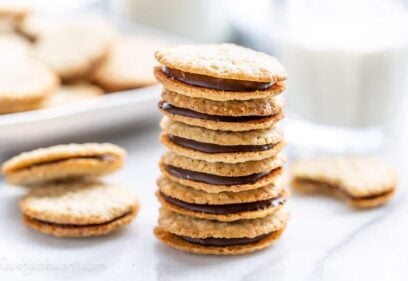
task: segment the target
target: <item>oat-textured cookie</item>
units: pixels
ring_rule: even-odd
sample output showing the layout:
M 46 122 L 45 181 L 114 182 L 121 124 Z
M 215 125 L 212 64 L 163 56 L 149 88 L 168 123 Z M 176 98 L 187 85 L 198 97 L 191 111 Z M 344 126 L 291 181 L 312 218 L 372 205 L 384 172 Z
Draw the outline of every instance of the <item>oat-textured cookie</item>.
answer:
M 0 64 L 0 114 L 24 111 L 40 108 L 47 99 L 54 91 L 59 84 L 59 80 L 57 76 L 45 66 L 41 63 L 31 59 L 21 60 L 21 58 L 14 61 L 12 61 L 5 59 Z M 0 50 L 0 58 L 4 58 L 3 57 Z
M 95 180 L 76 181 L 38 187 L 32 189 L 20 202 L 20 206 L 23 216 L 23 220 L 26 225 L 40 232 L 57 236 L 66 237 L 83 237 L 108 234 L 122 226 L 131 222 L 138 212 L 139 206 L 138 202 L 134 194 L 130 190 L 117 186 L 105 184 Z
M 77 144 L 59 145 L 47 148 L 42 148 L 20 154 L 5 162 L 2 166 L 2 172 L 5 177 L 6 181 L 12 184 L 26 186 L 37 185 L 46 182 L 74 178 L 107 175 L 121 168 L 125 160 L 126 152 L 121 148 L 112 144 L 104 144 L 90 143 L 88 144 Z
M 191 171 L 170 166 L 160 163 L 160 170 L 166 177 L 177 183 L 210 193 L 218 193 L 227 191 L 230 192 L 238 192 L 255 189 L 269 185 L 275 185 L 281 181 L 282 172 L 282 168 L 278 168 L 273 170 L 241 177 L 221 177 L 219 176 Z
M 374 207 L 385 204 L 394 194 L 397 183 L 397 175 L 395 170 L 382 162 L 371 158 L 367 158 L 348 156 L 335 156 L 331 157 L 305 160 L 301 160 L 294 163 L 291 168 L 293 186 L 298 190 L 305 192 L 325 191 L 341 197 L 352 206 L 364 208 L 369 207 Z
M 190 73 L 209 76 L 218 78 L 262 82 L 275 82 L 285 80 L 287 75 L 285 70 L 275 58 L 260 52 L 232 44 L 212 45 L 180 45 L 175 47 L 165 48 L 156 52 L 156 58 L 159 62 L 167 67 Z
M 63 85 L 57 89 L 55 93 L 45 102 L 44 107 L 51 107 L 59 105 L 64 105 L 70 103 L 87 99 L 100 96 L 104 93 L 102 89 L 92 84 L 85 82 Z
M 107 57 L 97 69 L 93 76 L 94 81 L 108 92 L 113 92 L 146 86 L 157 83 L 152 72 L 152 69 L 157 63 L 154 57 L 154 51 L 163 45 L 163 43 L 152 39 L 141 37 L 130 37 L 123 37 L 116 40 L 108 54 Z
M 161 142 L 169 149 L 174 152 L 180 155 L 192 158 L 209 162 L 238 163 L 250 161 L 255 161 L 264 159 L 272 157 L 276 155 L 283 149 L 285 145 L 284 140 L 274 144 L 263 146 L 266 149 L 251 151 L 251 147 L 248 151 L 239 151 L 237 146 L 236 150 L 233 145 L 229 152 L 222 152 L 226 150 L 222 146 L 212 147 L 211 145 L 210 151 L 221 151 L 219 152 L 208 152 L 202 148 L 203 144 L 195 145 L 193 146 L 189 143 L 184 144 L 178 143 L 172 138 L 168 135 L 163 132 L 160 136 Z
M 209 162 L 179 155 L 172 152 L 167 152 L 162 156 L 161 161 L 163 164 L 198 172 L 215 175 L 229 177 L 247 176 L 255 173 L 259 173 L 272 170 L 278 168 L 283 167 L 286 161 L 286 157 L 284 154 L 280 153 L 273 157 L 264 159 L 257 161 L 250 161 L 238 163 Z
M 154 67 L 154 74 L 156 78 L 164 87 L 170 91 L 183 95 L 194 98 L 203 98 L 216 101 L 246 100 L 250 100 L 255 99 L 271 97 L 277 95 L 281 93 L 285 90 L 285 84 L 283 81 L 272 84 L 274 85 L 264 90 L 246 91 L 231 91 L 217 90 L 201 87 L 190 85 L 170 78 L 165 75 L 161 69 L 161 67 Z
M 285 100 L 282 95 L 251 100 L 239 101 L 241 100 L 225 101 L 215 101 L 204 98 L 193 98 L 172 92 L 165 89 L 162 93 L 162 99 L 170 104 L 179 108 L 184 108 L 192 111 L 210 115 L 223 116 L 269 116 L 274 115 L 283 110 L 285 104 Z
M 218 131 L 208 129 L 195 126 L 191 126 L 180 122 L 172 121 L 165 116 L 160 123 L 162 130 L 169 135 L 170 135 L 205 143 L 210 143 L 220 145 L 263 145 L 277 143 L 283 140 L 283 134 L 282 129 L 276 127 L 260 130 L 255 130 L 244 132 Z
M 226 118 L 219 118 L 220 116 L 213 116 L 200 113 L 186 109 L 178 110 L 181 108 L 174 107 L 164 101 L 159 101 L 159 108 L 162 113 L 171 120 L 194 126 L 205 128 L 212 130 L 229 131 L 247 131 L 271 128 L 284 117 L 284 109 L 274 115 L 270 116 L 258 116 L 254 118 L 238 117 L 234 117 L 226 116 Z
M 91 18 L 87 19 L 77 19 L 62 25 L 46 33 L 36 42 L 35 53 L 40 59 L 46 63 L 60 75 L 63 80 L 72 80 L 89 77 L 94 70 L 102 61 L 106 57 L 114 39 L 114 32 L 112 27 L 107 23 L 99 19 Z

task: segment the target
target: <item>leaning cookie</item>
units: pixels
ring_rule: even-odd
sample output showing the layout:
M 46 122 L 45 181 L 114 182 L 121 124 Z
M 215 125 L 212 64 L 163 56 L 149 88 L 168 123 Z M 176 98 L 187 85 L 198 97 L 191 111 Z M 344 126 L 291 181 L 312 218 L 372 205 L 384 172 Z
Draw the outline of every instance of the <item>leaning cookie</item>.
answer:
M 268 216 L 261 218 L 250 220 L 241 220 L 233 223 L 199 219 L 174 213 L 163 208 L 160 211 L 159 224 L 154 231 L 156 237 L 164 243 L 174 248 L 184 251 L 200 254 L 227 255 L 235 255 L 248 253 L 263 249 L 270 245 L 280 237 L 286 226 L 289 216 L 287 210 L 283 208 Z
M 231 192 L 224 192 L 216 194 L 212 193 L 208 193 L 178 184 L 164 177 L 160 177 L 157 182 L 159 189 L 156 195 L 163 207 L 176 213 L 198 218 L 221 221 L 235 221 L 243 219 L 252 219 L 264 217 L 273 213 L 279 209 L 286 203 L 288 196 L 288 192 L 283 188 L 282 184 L 275 186 L 269 186 L 257 189 L 250 192 L 246 191 L 237 193 Z
M 395 170 L 387 165 L 375 159 L 347 156 L 339 156 L 325 158 L 305 160 L 301 160 L 294 163 L 291 168 L 292 178 L 292 186 L 297 190 L 301 192 L 308 193 L 322 192 L 332 194 L 344 200 L 353 207 L 362 208 L 376 207 L 387 203 L 394 195 L 397 183 L 397 174 Z
M 49 185 L 33 188 L 28 195 L 23 198 L 20 202 L 20 206 L 23 216 L 23 221 L 28 227 L 45 234 L 49 234 L 60 237 L 83 237 L 104 235 L 114 231 L 125 225 L 129 224 L 136 216 L 139 208 L 138 202 L 134 194 L 130 190 L 117 186 L 110 185 L 95 181 L 78 181 Z
M 101 176 L 109 174 L 121 168 L 122 167 L 127 153 L 121 148 L 112 144 L 106 144 L 90 143 L 88 144 L 77 144 L 59 145 L 47 148 L 42 148 L 20 154 L 5 162 L 2 166 L 2 172 L 7 182 L 15 185 L 30 186 L 52 181 L 63 180 L 71 178 Z

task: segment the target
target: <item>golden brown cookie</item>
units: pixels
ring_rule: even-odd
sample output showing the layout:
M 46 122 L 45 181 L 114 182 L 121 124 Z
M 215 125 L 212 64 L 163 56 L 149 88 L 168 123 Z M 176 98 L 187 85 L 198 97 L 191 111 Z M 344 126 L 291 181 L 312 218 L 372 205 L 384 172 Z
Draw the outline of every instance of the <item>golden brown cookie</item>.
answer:
M 59 79 L 56 75 L 40 62 L 30 59 L 23 59 L 19 59 L 13 60 L 1 59 L 2 63 L 0 65 L 0 114 L 31 110 L 40 108 L 42 105 L 55 90 L 59 83 Z M 3 58 L 2 52 L 0 49 L 0 58 Z M 20 52 L 15 50 L 15 56 Z
M 45 102 L 44 107 L 51 107 L 59 105 L 64 105 L 70 103 L 79 101 L 100 96 L 104 93 L 102 89 L 92 84 L 85 82 L 63 85 L 57 89 L 55 93 Z
M 259 146 L 245 145 L 241 146 L 241 145 L 224 146 L 198 142 L 172 136 L 162 133 L 160 137 L 161 142 L 170 150 L 182 156 L 210 162 L 237 163 L 260 160 L 272 157 L 278 154 L 285 146 L 285 141 L 280 141 L 277 143 L 273 143 Z
M 280 112 L 270 116 L 220 116 L 204 114 L 187 109 L 174 106 L 162 100 L 158 105 L 160 111 L 171 120 L 194 126 L 205 128 L 212 130 L 231 131 L 246 131 L 271 128 L 284 117 L 284 112 L 283 108 Z
M 252 219 L 264 217 L 273 213 L 282 207 L 287 202 L 288 193 L 282 186 L 270 186 L 257 189 L 251 192 L 246 191 L 239 193 L 225 192 L 216 194 L 204 192 L 175 183 L 163 177 L 158 180 L 159 191 L 155 194 L 163 207 L 176 213 L 198 218 L 221 221 L 235 221 L 245 219 Z
M 171 78 L 167 77 L 162 71 L 162 67 L 159 66 L 154 68 L 154 74 L 156 78 L 164 87 L 170 91 L 183 95 L 194 98 L 203 98 L 216 101 L 246 100 L 250 100 L 255 99 L 271 97 L 277 95 L 281 93 L 285 90 L 285 83 L 282 81 L 274 83 L 271 87 L 263 90 L 247 91 L 234 91 L 216 90 L 197 86 L 189 85 Z
M 115 41 L 106 58 L 97 69 L 93 76 L 94 81 L 108 92 L 112 92 L 131 89 L 151 85 L 157 83 L 153 74 L 152 69 L 157 63 L 154 57 L 154 51 L 163 45 L 163 43 L 156 40 L 138 36 L 130 36 L 120 38 Z
M 390 200 L 395 191 L 397 183 L 397 174 L 395 170 L 382 162 L 371 158 L 365 158 L 349 156 L 335 156 L 331 157 L 305 160 L 300 160 L 294 163 L 291 168 L 292 178 L 292 186 L 297 190 L 303 192 L 326 192 L 340 197 L 352 206 L 359 208 L 363 208 L 376 207 L 384 204 Z
M 95 69 L 102 61 L 106 57 L 114 39 L 114 32 L 112 27 L 107 23 L 99 19 L 91 18 L 76 19 L 66 23 L 59 25 L 55 28 L 43 34 L 36 43 L 35 50 L 35 54 L 55 71 L 57 72 L 64 81 L 79 79 L 84 78 L 88 78 Z
M 72 178 L 85 177 L 101 176 L 109 174 L 121 168 L 122 167 L 127 153 L 121 148 L 112 144 L 104 144 L 90 143 L 88 144 L 77 144 L 59 145 L 47 148 L 42 148 L 20 154 L 5 162 L 2 166 L 2 171 L 6 181 L 12 184 L 26 186 L 37 185 L 46 182 L 61 180 Z
M 23 216 L 23 222 L 29 227 L 43 233 L 61 237 L 82 237 L 104 235 L 116 230 L 122 226 L 130 223 L 135 217 L 139 208 L 138 202 L 134 194 L 130 190 L 117 186 L 105 184 L 98 181 L 74 181 L 70 182 L 42 186 L 31 189 L 29 194 L 24 197 L 20 202 L 20 206 Z
M 159 223 L 154 232 L 157 238 L 166 244 L 177 249 L 194 253 L 201 254 L 235 255 L 247 253 L 262 249 L 269 245 L 280 237 L 280 235 L 285 228 L 289 217 L 288 212 L 283 208 L 268 216 L 261 218 L 249 220 L 242 220 L 234 222 L 221 222 L 194 218 L 175 213 L 163 208 L 160 211 Z

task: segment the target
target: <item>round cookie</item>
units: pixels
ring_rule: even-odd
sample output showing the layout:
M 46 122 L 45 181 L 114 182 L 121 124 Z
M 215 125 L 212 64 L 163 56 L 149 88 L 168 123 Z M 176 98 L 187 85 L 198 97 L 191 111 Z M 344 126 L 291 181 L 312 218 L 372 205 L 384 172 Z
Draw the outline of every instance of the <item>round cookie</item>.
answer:
M 272 157 L 276 155 L 283 149 L 285 145 L 284 141 L 281 141 L 275 144 L 271 144 L 266 146 L 267 150 L 262 151 L 234 152 L 222 152 L 212 153 L 199 151 L 196 146 L 192 147 L 190 143 L 183 144 L 183 146 L 175 142 L 175 139 L 164 133 L 159 136 L 161 141 L 168 149 L 180 155 L 209 162 L 237 163 L 243 162 L 260 160 Z M 218 149 L 226 149 L 221 146 L 216 146 L 218 152 Z M 235 151 L 235 146 L 227 146 L 228 148 L 232 147 Z
M 395 192 L 397 181 L 397 173 L 393 168 L 373 158 L 366 158 L 351 156 L 334 156 L 324 158 L 300 160 L 294 163 L 291 168 L 292 180 L 292 186 L 297 190 L 306 193 L 311 193 L 320 192 L 333 194 L 338 197 L 344 200 L 353 207 L 362 208 L 376 207 L 384 204 L 391 199 Z
M 3 60 L 0 66 L 0 114 L 10 113 L 31 110 L 39 108 L 55 90 L 59 83 L 59 79 L 56 75 L 40 62 L 31 59 L 23 60 L 20 59 L 11 61 Z M 4 57 L 0 50 L 0 58 Z M 13 50 L 16 51 L 15 55 L 18 55 L 19 51 Z M 15 56 L 11 55 L 11 59 Z M 6 54 L 8 57 L 9 53 Z
M 280 153 L 273 157 L 264 159 L 257 161 L 252 161 L 237 163 L 209 162 L 179 155 L 169 151 L 162 155 L 161 160 L 163 164 L 187 170 L 220 176 L 227 177 L 233 177 L 246 176 L 272 170 L 283 167 L 286 161 L 286 157 L 284 154 Z
M 23 216 L 23 222 L 29 227 L 43 233 L 61 237 L 82 237 L 102 235 L 108 234 L 124 225 L 129 224 L 135 217 L 139 208 L 138 202 L 134 194 L 130 190 L 117 186 L 109 185 L 96 181 L 77 181 L 44 186 L 33 188 L 20 202 L 20 206 Z
M 157 60 L 163 65 L 170 68 L 179 70 L 184 72 L 214 77 L 224 79 L 263 82 L 274 82 L 285 80 L 287 77 L 286 71 L 275 58 L 260 52 L 232 44 L 209 44 L 207 45 L 180 45 L 159 50 L 155 54 Z
M 282 168 L 277 168 L 273 170 L 241 177 L 225 177 L 204 173 L 196 172 L 167 165 L 162 162 L 159 165 L 162 173 L 171 180 L 180 184 L 210 193 L 218 193 L 227 191 L 230 192 L 238 192 L 255 189 L 269 185 L 276 185 L 281 180 Z
M 221 221 L 234 221 L 244 219 L 251 219 L 264 217 L 273 213 L 284 205 L 287 200 L 288 194 L 286 190 L 280 185 L 263 187 L 250 192 L 246 191 L 238 193 L 226 192 L 216 194 L 208 193 L 184 186 L 171 181 L 164 177 L 158 179 L 158 183 L 159 191 L 155 194 L 163 207 L 176 213 L 198 218 Z
M 284 208 L 279 210 L 273 214 L 265 217 L 251 220 L 242 220 L 231 223 L 199 219 L 177 214 L 162 208 L 160 211 L 159 223 L 154 232 L 157 238 L 166 244 L 177 249 L 194 253 L 201 254 L 232 255 L 244 254 L 265 248 L 280 237 L 281 233 L 285 229 L 289 214 Z
M 36 43 L 35 50 L 35 54 L 43 61 L 59 74 L 64 81 L 79 79 L 89 77 L 94 70 L 102 61 L 105 58 L 114 39 L 114 32 L 112 27 L 107 23 L 99 19 L 92 18 L 84 19 L 78 19 L 59 25 L 55 28 L 43 34 Z
M 115 41 L 106 58 L 97 69 L 93 75 L 93 80 L 107 92 L 112 92 L 136 88 L 151 85 L 157 83 L 151 69 L 157 64 L 154 58 L 154 51 L 158 49 L 163 43 L 148 38 L 133 36 L 119 38 Z
M 5 162 L 2 166 L 2 172 L 7 182 L 16 185 L 29 186 L 41 184 L 47 182 L 73 178 L 99 176 L 110 174 L 122 167 L 127 153 L 120 147 L 110 144 L 104 144 L 90 143 L 88 144 L 77 144 L 59 145 L 47 148 L 42 148 L 20 154 Z
M 242 116 L 271 116 L 276 114 L 283 110 L 285 104 L 285 100 L 282 95 L 257 99 L 241 101 L 237 100 L 229 101 L 214 101 L 203 98 L 193 98 L 178 94 L 164 89 L 162 92 L 162 99 L 166 102 L 178 108 L 188 109 L 188 110 L 201 113 L 208 115 L 237 117 Z
M 228 116 L 221 116 L 209 115 L 174 106 L 162 100 L 158 105 L 159 109 L 165 116 L 174 121 L 176 121 L 193 126 L 196 126 L 212 130 L 231 131 L 246 131 L 271 128 L 284 117 L 284 112 L 283 108 L 280 112 L 270 116 L 242 116 L 238 117 Z
M 277 95 L 281 93 L 285 90 L 285 84 L 283 81 L 274 83 L 271 87 L 263 90 L 247 91 L 229 91 L 217 90 L 201 87 L 190 85 L 187 84 L 168 77 L 162 72 L 162 67 L 158 66 L 154 68 L 154 74 L 156 78 L 164 87 L 170 91 L 183 95 L 194 98 L 203 98 L 216 101 L 246 100 L 256 99 L 269 97 Z
M 73 102 L 80 101 L 91 98 L 100 96 L 104 93 L 102 89 L 92 84 L 85 82 L 77 83 L 72 84 L 64 85 L 57 89 L 55 93 L 45 102 L 44 107 L 51 107 L 59 105 L 64 105 Z

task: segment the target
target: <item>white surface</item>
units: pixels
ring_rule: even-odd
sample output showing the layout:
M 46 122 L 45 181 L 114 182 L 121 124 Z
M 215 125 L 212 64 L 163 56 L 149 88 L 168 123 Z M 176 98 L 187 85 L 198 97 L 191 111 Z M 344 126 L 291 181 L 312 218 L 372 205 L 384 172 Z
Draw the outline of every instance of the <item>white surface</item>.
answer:
M 166 247 L 157 242 L 153 236 L 152 231 L 156 221 L 159 207 L 154 195 L 156 179 L 159 173 L 157 166 L 157 162 L 163 149 L 158 140 L 158 129 L 135 128 L 119 138 L 107 136 L 100 140 L 109 140 L 127 148 L 129 155 L 127 167 L 108 180 L 125 184 L 135 189 L 142 202 L 142 208 L 138 217 L 129 227 L 111 236 L 92 239 L 61 239 L 36 233 L 21 225 L 17 201 L 25 190 L 0 185 L 0 280 L 142 280 L 191 280 L 198 281 L 221 280 L 225 281 L 248 280 L 371 280 L 405 280 L 408 273 L 407 262 L 408 258 L 408 204 L 404 188 L 406 177 L 403 172 L 407 167 L 407 160 L 397 155 L 404 155 L 403 146 L 406 139 L 399 139 L 399 144 L 393 144 L 391 152 L 384 155 L 390 160 L 394 160 L 401 173 L 401 182 L 398 195 L 392 203 L 383 208 L 367 211 L 355 211 L 336 201 L 329 198 L 293 196 L 290 201 L 292 217 L 287 230 L 277 244 L 263 251 L 247 256 L 227 257 L 197 256 L 180 252 Z
M 103 129 L 109 129 L 141 119 L 149 117 L 158 113 L 155 105 L 159 99 L 160 93 L 160 86 L 157 85 L 148 87 L 106 95 L 51 108 L 12 114 L 0 115 L 0 152 L 6 150 L 14 150 L 20 147 L 26 147 L 46 141 L 52 141 L 53 139 L 76 135 L 80 135 L 89 131 L 95 131 Z

